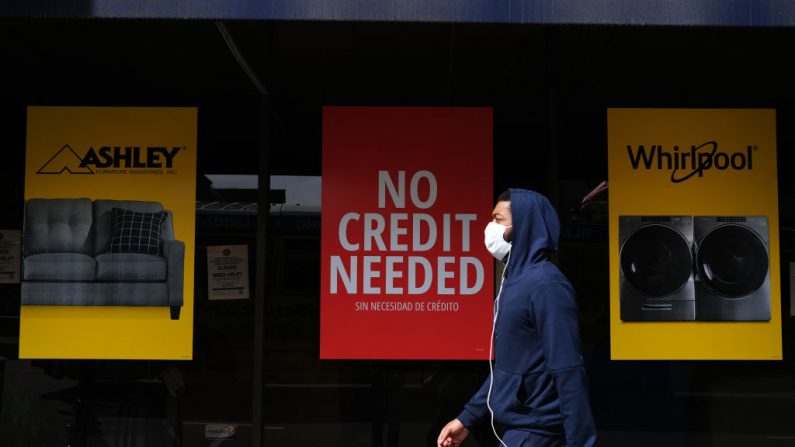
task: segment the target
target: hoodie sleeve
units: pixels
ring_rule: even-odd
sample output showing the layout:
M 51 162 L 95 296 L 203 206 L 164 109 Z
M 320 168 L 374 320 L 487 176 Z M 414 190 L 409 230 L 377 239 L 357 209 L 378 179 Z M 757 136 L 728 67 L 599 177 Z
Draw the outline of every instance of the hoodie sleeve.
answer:
M 553 376 L 560 403 L 560 407 L 563 420 L 567 447 L 580 447 L 595 445 L 596 433 L 588 398 L 588 383 L 580 352 L 578 321 L 573 290 L 569 284 L 562 282 L 555 282 L 541 287 L 531 302 L 533 316 L 536 322 L 548 370 Z
M 457 419 L 467 428 L 471 427 L 475 422 L 486 414 L 488 410 L 486 401 L 491 375 L 489 375 L 486 379 L 484 383 L 465 406 L 463 411 L 458 415 Z

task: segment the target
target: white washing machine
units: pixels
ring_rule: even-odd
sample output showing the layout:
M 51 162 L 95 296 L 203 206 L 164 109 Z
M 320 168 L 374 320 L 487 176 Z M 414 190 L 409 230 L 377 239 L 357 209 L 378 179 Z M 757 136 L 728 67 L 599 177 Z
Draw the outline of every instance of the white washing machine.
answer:
M 695 302 L 693 268 L 693 216 L 619 216 L 620 272 L 620 316 L 623 321 L 693 321 L 695 317 Z
M 694 216 L 695 265 L 695 291 L 697 320 L 712 321 L 769 321 L 771 316 L 769 240 L 767 216 Z

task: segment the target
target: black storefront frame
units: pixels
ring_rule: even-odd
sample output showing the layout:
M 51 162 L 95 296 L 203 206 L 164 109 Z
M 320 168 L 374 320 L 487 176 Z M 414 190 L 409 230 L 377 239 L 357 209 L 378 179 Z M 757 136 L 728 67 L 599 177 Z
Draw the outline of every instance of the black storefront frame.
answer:
M 270 113 L 268 96 L 265 94 L 260 97 L 260 150 L 258 168 L 258 197 L 256 265 L 260 266 L 256 269 L 256 286 L 254 312 L 255 336 L 254 347 L 252 418 L 252 447 L 264 446 L 264 393 L 265 389 L 264 376 L 264 337 L 266 286 L 266 273 L 268 268 L 267 253 L 267 246 L 268 226 L 270 206 L 270 167 L 269 160 L 270 140 Z
M 271 197 L 270 192 L 270 157 L 271 143 L 270 138 L 271 116 L 270 104 L 268 91 L 240 52 L 233 38 L 223 22 L 215 23 L 230 51 L 259 94 L 259 127 L 257 197 L 258 203 L 256 237 L 256 265 L 254 315 L 254 352 L 252 402 L 252 447 L 264 447 L 264 397 L 265 385 L 264 381 L 265 333 L 265 301 L 267 297 L 267 287 L 266 280 L 268 269 L 267 244 Z

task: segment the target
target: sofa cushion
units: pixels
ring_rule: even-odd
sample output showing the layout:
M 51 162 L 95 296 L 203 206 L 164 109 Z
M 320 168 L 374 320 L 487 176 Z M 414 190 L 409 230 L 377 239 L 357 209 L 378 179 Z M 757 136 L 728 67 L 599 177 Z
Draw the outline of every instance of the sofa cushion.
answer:
M 23 251 L 26 256 L 41 253 L 67 253 L 92 254 L 92 225 L 93 221 L 91 200 L 83 198 L 74 199 L 29 199 L 25 204 Z
M 160 203 L 152 201 L 114 200 L 102 199 L 94 200 L 93 207 L 94 224 L 93 253 L 97 255 L 110 252 L 110 245 L 113 234 L 113 221 L 112 208 L 122 208 L 137 212 L 144 212 L 149 213 L 163 211 L 163 207 Z
M 21 301 L 23 305 L 92 306 L 169 306 L 167 282 L 51 282 L 23 281 L 21 285 Z M 103 332 L 99 331 L 97 337 L 101 337 Z M 134 332 L 131 336 L 135 336 Z
M 42 253 L 24 257 L 24 280 L 37 281 L 91 281 L 95 280 L 96 264 L 94 258 L 83 254 L 69 253 Z
M 143 282 L 154 281 L 165 281 L 167 274 L 166 259 L 156 255 L 132 253 L 110 253 L 96 256 L 97 266 L 97 279 L 101 281 L 139 281 Z
M 121 208 L 112 209 L 113 217 L 113 234 L 110 246 L 110 253 L 139 253 L 157 255 L 161 254 L 162 238 L 162 225 L 165 218 L 165 212 L 161 211 L 152 213 L 137 212 Z

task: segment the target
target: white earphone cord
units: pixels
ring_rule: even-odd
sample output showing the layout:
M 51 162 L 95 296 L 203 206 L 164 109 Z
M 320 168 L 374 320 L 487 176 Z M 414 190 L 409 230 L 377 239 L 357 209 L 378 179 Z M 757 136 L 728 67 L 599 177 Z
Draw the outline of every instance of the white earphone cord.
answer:
M 490 404 L 490 398 L 494 381 L 494 373 L 492 360 L 494 345 L 494 337 L 496 329 L 496 324 L 499 311 L 499 302 L 503 288 L 503 285 L 510 259 L 511 252 L 509 250 L 506 262 L 500 281 L 500 285 L 496 299 L 495 299 L 493 324 L 489 346 L 489 363 L 490 373 L 489 377 L 490 381 L 487 396 L 487 407 L 490 413 L 490 419 L 492 431 L 500 443 L 502 447 L 508 447 L 499 436 L 494 425 L 494 412 Z

